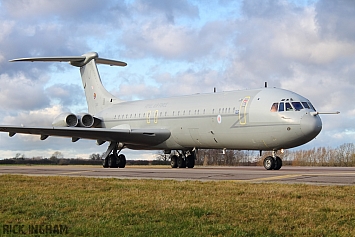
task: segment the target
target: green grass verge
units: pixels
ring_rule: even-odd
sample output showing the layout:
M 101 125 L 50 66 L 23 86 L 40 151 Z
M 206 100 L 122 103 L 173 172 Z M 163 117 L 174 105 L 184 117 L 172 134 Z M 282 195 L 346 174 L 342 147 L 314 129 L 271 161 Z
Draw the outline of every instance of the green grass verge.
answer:
M 68 233 L 64 236 L 253 236 L 355 236 L 355 186 L 316 186 L 310 185 L 256 184 L 232 182 L 211 182 L 189 181 L 108 179 L 73 177 L 37 177 L 14 175 L 0 175 L 0 225 L 68 225 Z M 2 226 L 0 236 L 11 236 L 3 234 Z

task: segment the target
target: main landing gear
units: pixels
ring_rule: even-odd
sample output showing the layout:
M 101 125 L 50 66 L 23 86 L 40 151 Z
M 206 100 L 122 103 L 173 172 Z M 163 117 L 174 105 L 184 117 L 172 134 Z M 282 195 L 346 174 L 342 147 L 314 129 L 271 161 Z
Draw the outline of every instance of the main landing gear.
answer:
M 272 154 L 272 156 L 268 156 L 264 159 L 263 164 L 265 169 L 268 170 L 279 170 L 282 166 L 282 161 L 280 157 L 276 156 L 276 151 L 273 151 Z
M 124 155 L 123 154 L 119 154 L 122 149 L 123 149 L 124 145 L 115 143 L 116 142 L 111 142 L 107 150 L 103 155 L 102 157 L 103 161 L 103 167 L 106 168 L 124 168 L 126 164 L 126 159 Z
M 181 152 L 177 151 L 179 155 L 173 154 L 170 156 L 171 162 L 171 167 L 174 168 L 193 168 L 195 164 L 196 154 L 196 152 L 194 151 L 186 151 L 188 152 L 183 151 Z

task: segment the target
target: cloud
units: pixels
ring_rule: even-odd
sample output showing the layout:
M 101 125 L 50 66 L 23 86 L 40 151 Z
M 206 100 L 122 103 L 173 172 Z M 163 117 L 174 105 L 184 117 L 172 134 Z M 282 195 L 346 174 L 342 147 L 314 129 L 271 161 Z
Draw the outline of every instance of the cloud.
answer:
M 138 12 L 151 16 L 161 15 L 165 16 L 166 20 L 170 23 L 175 23 L 175 18 L 180 17 L 186 17 L 191 19 L 198 18 L 199 12 L 198 7 L 185 0 L 170 1 L 150 0 L 138 0 L 135 4 Z
M 355 36 L 355 30 L 351 23 L 355 21 L 355 4 L 353 1 L 349 0 L 334 1 L 330 0 L 321 0 L 323 1 L 318 1 L 315 5 L 317 13 L 316 17 L 316 21 L 319 27 L 321 36 L 322 38 L 335 40 L 344 41 L 354 42 Z
M 42 83 L 47 81 L 47 77 L 43 76 L 36 81 L 34 81 L 28 78 L 22 73 L 19 73 L 13 78 L 6 74 L 0 74 L 0 110 L 12 110 L 10 111 L 18 110 L 24 110 L 29 108 L 36 109 L 43 108 L 49 105 L 50 100 L 43 92 L 42 87 Z
M 55 117 L 64 112 L 63 107 L 59 105 L 55 105 L 55 106 L 45 108 L 37 110 L 27 111 L 18 112 L 18 113 L 14 115 L 10 115 L 10 114 L 4 117 L 2 121 L 3 124 L 14 125 L 18 125 L 22 124 L 26 126 L 52 126 L 51 124 L 53 121 Z
M 48 97 L 52 100 L 59 100 L 59 103 L 65 107 L 69 107 L 69 106 L 81 104 L 86 103 L 84 94 L 83 89 L 79 86 L 75 84 L 54 84 L 46 89 L 46 93 Z
M 351 135 L 354 110 L 350 102 L 354 100 L 355 80 L 355 29 L 351 24 L 355 19 L 355 4 L 350 0 L 335 1 L 327 0 L 309 1 L 281 0 L 229 2 L 224 0 L 214 1 L 162 1 L 154 0 L 112 1 L 102 2 L 90 0 L 85 2 L 64 0 L 16 1 L 3 0 L 0 6 L 0 110 L 3 122 L 15 124 L 28 122 L 32 124 L 50 124 L 55 116 L 63 110 L 85 108 L 84 95 L 80 84 L 73 84 L 72 69 L 65 64 L 53 63 L 8 63 L 9 59 L 21 57 L 42 56 L 79 55 L 89 51 L 98 51 L 101 57 L 127 61 L 129 66 L 122 71 L 99 67 L 105 85 L 112 93 L 125 100 L 145 99 L 211 92 L 215 86 L 218 91 L 263 87 L 265 80 L 272 87 L 280 87 L 294 91 L 310 99 L 320 112 L 341 111 L 340 116 L 322 115 L 324 129 L 316 140 L 312 141 L 309 146 L 327 145 L 336 146 L 343 142 L 353 142 Z M 15 151 L 20 146 L 24 150 L 38 151 L 43 144 L 39 141 L 33 145 L 30 137 L 17 141 L 21 136 L 11 139 L 3 138 L 2 143 Z M 73 144 L 51 139 L 44 141 L 51 151 L 69 146 L 68 150 L 77 150 L 79 154 L 85 154 L 86 142 Z M 99 151 L 107 148 L 98 146 Z

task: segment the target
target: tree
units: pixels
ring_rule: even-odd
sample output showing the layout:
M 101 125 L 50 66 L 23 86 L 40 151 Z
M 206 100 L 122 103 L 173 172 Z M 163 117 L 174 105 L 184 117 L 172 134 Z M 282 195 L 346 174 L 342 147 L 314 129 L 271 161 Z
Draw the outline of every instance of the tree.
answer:
M 94 153 L 90 155 L 89 158 L 89 159 L 94 160 L 101 160 L 101 158 L 100 154 L 96 153 Z
M 58 151 L 57 151 L 53 153 L 51 157 L 52 159 L 52 157 L 58 159 L 60 159 L 64 157 L 62 153 Z
M 161 150 L 160 149 L 157 153 L 157 155 L 156 160 L 163 161 L 168 161 L 169 157 L 166 153 L 165 155 L 165 152 Z

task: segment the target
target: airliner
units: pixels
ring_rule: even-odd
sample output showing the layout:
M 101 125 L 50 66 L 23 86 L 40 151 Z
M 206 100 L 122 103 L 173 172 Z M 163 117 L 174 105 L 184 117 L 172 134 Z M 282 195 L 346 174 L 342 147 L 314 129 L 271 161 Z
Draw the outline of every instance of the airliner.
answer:
M 319 114 L 308 99 L 289 90 L 265 87 L 259 89 L 231 91 L 206 94 L 198 94 L 167 98 L 132 101 L 123 101 L 109 93 L 102 84 L 96 64 L 104 64 L 114 66 L 127 66 L 125 62 L 102 58 L 94 51 L 81 56 L 21 58 L 10 60 L 10 62 L 26 61 L 69 62 L 72 66 L 79 67 L 89 112 L 76 114 L 70 112 L 62 113 L 55 118 L 51 127 L 0 126 L 0 131 L 9 133 L 10 138 L 18 133 L 39 135 L 41 140 L 45 140 L 50 136 L 55 136 L 71 138 L 73 142 L 83 139 L 96 140 L 97 145 L 109 144 L 102 156 L 103 168 L 124 168 L 126 164 L 126 156 L 120 153 L 123 149 L 146 150 L 161 150 L 170 155 L 171 168 L 194 168 L 198 149 L 251 150 L 266 151 L 272 151 L 272 155 L 268 156 L 264 159 L 263 164 L 266 170 L 279 170 L 282 166 L 282 161 L 277 153 L 282 150 L 302 145 L 314 139 L 320 132 L 322 128 L 322 124 Z

